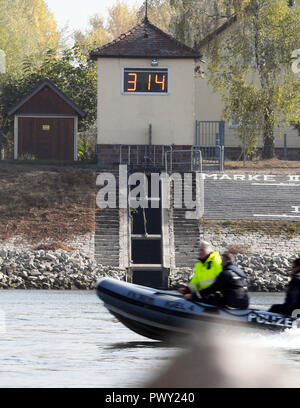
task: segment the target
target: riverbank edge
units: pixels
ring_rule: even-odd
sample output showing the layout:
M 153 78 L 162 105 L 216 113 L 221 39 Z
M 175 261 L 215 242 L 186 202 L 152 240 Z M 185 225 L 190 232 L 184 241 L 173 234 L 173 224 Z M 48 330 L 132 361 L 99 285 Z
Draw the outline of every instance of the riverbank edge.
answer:
M 12 289 L 35 290 L 94 290 L 98 280 L 103 277 L 109 277 L 120 280 L 126 280 L 126 270 L 114 267 L 99 265 L 89 256 L 79 251 L 69 251 L 61 250 L 55 251 L 35 250 L 2 250 L 0 252 L 0 289 L 8 290 Z M 245 271 L 249 285 L 249 292 L 281 292 L 286 289 L 292 260 L 296 256 L 269 256 L 258 254 L 247 255 L 243 254 L 236 254 L 237 265 Z M 191 277 L 194 268 L 176 268 L 169 276 L 169 289 L 174 290 L 187 283 Z

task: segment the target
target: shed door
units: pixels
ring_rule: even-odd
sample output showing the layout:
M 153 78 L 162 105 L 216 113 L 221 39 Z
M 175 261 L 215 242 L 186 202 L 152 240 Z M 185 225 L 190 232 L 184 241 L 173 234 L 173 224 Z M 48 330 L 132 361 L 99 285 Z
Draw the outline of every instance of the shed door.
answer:
M 25 118 L 19 118 L 18 145 L 18 156 L 28 153 L 34 155 L 36 159 L 45 160 L 74 160 L 74 118 L 33 118 L 27 117 Z

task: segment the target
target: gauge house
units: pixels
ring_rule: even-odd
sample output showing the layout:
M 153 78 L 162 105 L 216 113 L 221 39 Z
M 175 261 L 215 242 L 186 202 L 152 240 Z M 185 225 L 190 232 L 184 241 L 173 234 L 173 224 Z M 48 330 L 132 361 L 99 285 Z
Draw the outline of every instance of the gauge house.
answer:
M 152 145 L 156 149 L 155 162 L 153 154 L 149 159 L 156 166 L 164 163 L 166 149 L 173 145 L 176 149 L 191 148 L 194 144 L 195 135 L 194 90 L 194 79 L 195 61 L 200 61 L 201 53 L 182 44 L 152 24 L 145 18 L 143 22 L 114 41 L 91 52 L 91 58 L 98 61 L 98 147 L 97 151 L 99 166 L 117 165 L 121 161 L 128 164 L 141 164 L 146 146 Z
M 113 173 L 119 183 L 119 165 L 127 166 L 127 178 L 135 171 L 143 172 L 148 179 L 153 172 L 187 171 L 193 174 L 201 167 L 201 152 L 195 148 L 195 69 L 200 65 L 201 53 L 181 43 L 155 26 L 145 17 L 142 22 L 112 42 L 93 50 L 89 56 L 98 63 L 98 130 L 97 151 L 99 175 L 103 171 Z M 159 205 L 152 206 L 150 197 L 148 209 L 101 208 L 97 212 L 95 253 L 99 264 L 119 267 L 127 271 L 127 280 L 141 284 L 159 287 L 166 287 L 173 270 L 195 260 L 189 256 L 192 248 L 197 253 L 199 233 L 198 220 L 185 220 L 185 210 L 162 208 L 160 187 Z M 221 163 L 221 147 L 211 165 L 218 169 Z M 215 136 L 211 149 L 215 150 L 221 139 Z

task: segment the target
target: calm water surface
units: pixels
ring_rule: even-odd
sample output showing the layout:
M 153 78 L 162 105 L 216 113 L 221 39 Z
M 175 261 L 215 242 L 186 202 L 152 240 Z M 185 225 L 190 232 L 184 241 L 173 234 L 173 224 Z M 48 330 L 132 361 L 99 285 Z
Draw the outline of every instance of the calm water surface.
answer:
M 6 329 L 0 332 L 0 387 L 98 387 L 102 388 L 143 387 L 146 381 L 165 365 L 178 352 L 179 348 L 167 346 L 155 341 L 149 340 L 130 331 L 109 314 L 93 292 L 77 291 L 64 292 L 56 291 L 0 291 L 0 310 L 4 316 Z M 283 363 L 300 371 L 300 329 L 279 334 L 263 333 L 251 334 L 247 341 L 272 347 L 276 353 L 281 353 Z M 282 301 L 283 294 L 251 294 L 252 306 L 266 309 L 270 304 Z

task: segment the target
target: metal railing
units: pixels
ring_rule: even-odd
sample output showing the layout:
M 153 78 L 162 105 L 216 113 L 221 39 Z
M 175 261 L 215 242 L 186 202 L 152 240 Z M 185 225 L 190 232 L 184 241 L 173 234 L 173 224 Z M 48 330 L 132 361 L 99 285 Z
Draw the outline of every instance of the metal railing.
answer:
M 195 146 L 190 149 L 176 149 L 175 146 L 163 145 L 120 145 L 120 164 L 126 164 L 129 166 L 156 168 L 165 169 L 168 173 L 169 169 L 172 172 L 175 167 L 182 170 L 201 171 L 202 172 L 204 168 L 212 170 L 224 171 L 224 146 Z
M 195 148 L 182 150 L 183 149 L 173 149 L 165 153 L 165 169 L 167 173 L 170 167 L 170 172 L 172 172 L 174 166 L 181 168 L 181 167 L 185 170 L 198 171 L 202 172 L 203 163 L 202 160 L 202 154 L 201 149 L 193 147 Z M 181 157 L 186 153 L 190 155 L 189 160 L 177 161 L 174 158 L 175 155 L 179 153 Z M 170 161 L 170 166 L 167 165 Z M 167 156 L 170 155 L 170 157 Z
M 224 171 L 224 146 L 217 145 L 215 146 L 195 146 L 194 149 L 200 150 L 202 154 L 202 166 L 207 168 L 210 169 L 216 169 L 220 171 Z
M 165 153 L 172 150 L 172 146 L 160 145 L 120 145 L 120 164 L 124 164 L 138 166 L 164 167 L 165 161 Z

